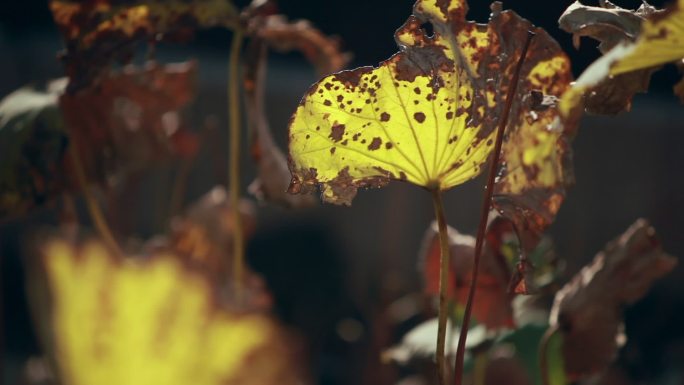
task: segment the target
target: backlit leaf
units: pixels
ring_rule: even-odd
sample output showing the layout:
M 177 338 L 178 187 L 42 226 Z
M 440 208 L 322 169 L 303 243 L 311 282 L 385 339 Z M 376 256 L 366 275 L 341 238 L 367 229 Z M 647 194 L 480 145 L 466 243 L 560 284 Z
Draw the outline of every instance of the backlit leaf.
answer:
M 670 271 L 675 267 L 677 260 L 663 251 L 652 227 L 644 220 L 638 220 L 621 236 L 609 244 L 563 288 L 557 292 L 550 317 L 551 327 L 558 327 L 562 337 L 562 348 L 565 370 L 572 381 L 601 371 L 613 360 L 619 346 L 618 340 L 621 335 L 622 311 L 624 306 L 634 303 L 645 295 L 654 281 Z
M 607 79 L 628 74 L 632 74 L 638 71 L 648 71 L 648 76 L 655 67 L 684 58 L 684 0 L 679 0 L 676 4 L 662 12 L 656 13 L 643 22 L 639 36 L 634 43 L 622 43 L 617 45 L 587 68 L 578 79 L 576 83 L 563 96 L 559 106 L 566 122 L 577 120 L 581 114 L 585 103 L 585 98 L 589 95 Z
M 684 0 L 678 0 L 676 4 L 665 12 L 643 23 L 640 35 L 633 47 L 627 55 L 616 62 L 611 68 L 610 75 L 616 75 L 671 62 L 684 58 Z
M 572 77 L 569 60 L 560 47 L 544 30 L 538 30 L 530 48 L 532 54 L 542 52 L 546 55 L 547 59 L 543 61 L 527 60 L 522 72 L 530 74 L 524 79 L 526 94 L 520 91 L 511 108 L 511 118 L 515 124 L 510 124 L 503 142 L 494 189 L 493 204 L 498 211 L 513 222 L 525 253 L 535 248 L 543 232 L 553 221 L 565 197 L 566 190 L 574 181 L 570 142 L 576 131 L 576 124 L 554 125 L 559 116 L 556 100 L 569 88 Z
M 504 108 L 503 101 L 529 30 L 544 33 L 511 11 L 501 12 L 496 4 L 489 24 L 478 24 L 464 20 L 467 9 L 465 1 L 419 0 L 414 7 L 414 13 L 394 35 L 401 51 L 376 67 L 364 67 L 326 77 L 312 87 L 300 104 L 290 123 L 290 167 L 293 174 L 291 192 L 305 192 L 320 184 L 324 200 L 336 203 L 350 203 L 359 187 L 385 185 L 390 179 L 403 180 L 420 186 L 445 190 L 478 176 L 492 149 L 496 126 Z M 556 87 L 561 90 L 569 75 L 566 58 L 558 57 L 559 51 L 545 39 L 534 39 L 525 62 L 515 99 L 519 102 L 533 90 Z M 422 27 L 426 23 L 431 24 L 435 34 L 429 37 Z
M 300 382 L 280 328 L 268 317 L 262 314 L 240 314 L 221 309 L 209 282 L 171 255 L 158 254 L 145 261 L 125 260 L 113 257 L 100 244 L 92 243 L 78 249 L 62 241 L 51 241 L 45 246 L 42 258 L 52 305 L 49 319 L 51 347 L 61 383 L 65 385 L 99 385 L 194 384 L 206 385 L 243 384 L 296 384 Z
M 576 2 L 567 8 L 559 20 L 559 26 L 566 31 L 573 34 L 574 45 L 579 48 L 580 36 L 587 36 L 599 41 L 599 50 L 604 54 L 617 45 L 624 42 L 633 42 L 640 34 L 644 20 L 659 17 L 664 11 L 644 3 L 637 10 L 632 10 L 621 8 L 609 2 L 600 2 L 599 7 L 583 5 Z M 591 114 L 616 114 L 631 109 L 632 99 L 635 94 L 647 91 L 654 68 L 648 68 L 618 75 L 604 79 L 583 97 L 584 111 Z

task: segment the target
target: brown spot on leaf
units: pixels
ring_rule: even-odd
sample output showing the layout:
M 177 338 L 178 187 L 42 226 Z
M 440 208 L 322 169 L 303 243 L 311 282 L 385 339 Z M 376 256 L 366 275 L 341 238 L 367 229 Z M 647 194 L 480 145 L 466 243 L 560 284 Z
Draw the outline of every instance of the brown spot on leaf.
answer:
M 422 123 L 425 121 L 426 117 L 424 113 L 422 112 L 417 112 L 415 113 L 414 114 L 414 118 L 417 122 Z
M 368 146 L 367 148 L 370 150 L 375 150 L 379 149 L 382 143 L 382 142 L 381 138 L 377 137 L 376 136 Z
M 338 142 L 342 139 L 345 132 L 345 125 L 343 124 L 334 124 L 331 128 L 331 132 L 329 136 L 333 141 Z
M 362 76 L 369 73 L 373 71 L 373 67 L 367 66 L 366 67 L 362 67 L 352 70 L 342 71 L 335 75 L 335 80 L 343 83 L 347 87 L 356 87 L 358 86 Z
M 380 116 L 380 121 L 385 122 L 389 121 L 391 116 L 389 113 L 385 112 L 383 112 Z

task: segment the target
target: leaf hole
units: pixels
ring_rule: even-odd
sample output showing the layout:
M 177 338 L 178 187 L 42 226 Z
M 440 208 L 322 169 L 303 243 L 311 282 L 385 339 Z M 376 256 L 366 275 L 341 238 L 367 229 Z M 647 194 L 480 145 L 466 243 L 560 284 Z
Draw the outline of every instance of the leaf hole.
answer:
M 426 22 L 422 24 L 421 25 L 420 27 L 426 37 L 431 38 L 434 36 L 434 28 L 431 22 Z

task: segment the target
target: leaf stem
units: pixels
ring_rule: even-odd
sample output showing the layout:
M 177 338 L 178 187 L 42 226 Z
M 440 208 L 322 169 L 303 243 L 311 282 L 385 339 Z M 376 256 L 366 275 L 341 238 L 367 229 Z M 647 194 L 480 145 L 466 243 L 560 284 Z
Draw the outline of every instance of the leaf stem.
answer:
M 477 282 L 480 262 L 489 213 L 493 194 L 493 190 L 502 146 L 504 134 L 512 104 L 517 88 L 522 67 L 534 33 L 529 31 L 507 93 L 505 105 L 499 124 L 497 132 L 495 145 L 492 156 L 480 218 L 477 235 L 472 277 L 470 286 L 458 343 L 455 360 L 455 385 L 462 385 L 464 357 L 465 357 L 465 347 Z
M 102 212 L 96 199 L 89 189 L 83 165 L 74 136 L 72 134 L 69 148 L 70 158 L 79 188 L 82 192 L 90 215 L 94 225 L 106 246 L 118 254 L 123 254 Z
M 450 256 L 448 233 L 440 189 L 438 187 L 431 190 L 436 219 L 438 224 L 441 254 L 440 255 L 439 297 L 438 322 L 438 330 L 436 354 L 436 358 L 439 382 L 443 385 L 447 384 L 447 379 L 448 375 L 445 354 L 447 319 L 448 312 L 447 293 Z
M 541 339 L 538 352 L 539 356 L 539 360 L 541 380 L 542 385 L 550 385 L 551 383 L 549 365 L 548 360 L 548 356 L 549 352 L 548 350 L 551 339 L 555 334 L 559 331 L 558 326 L 552 326 L 547 329 Z
M 240 152 L 241 144 L 240 131 L 241 127 L 239 95 L 240 79 L 239 81 L 240 57 L 243 38 L 243 33 L 239 29 L 234 31 L 231 47 L 229 62 L 228 97 L 229 129 L 229 146 L 230 150 L 229 169 L 229 185 L 230 203 L 233 213 L 233 258 L 232 275 L 235 291 L 235 297 L 238 303 L 242 302 L 243 291 L 244 261 L 244 246 L 242 222 L 239 209 L 240 191 Z

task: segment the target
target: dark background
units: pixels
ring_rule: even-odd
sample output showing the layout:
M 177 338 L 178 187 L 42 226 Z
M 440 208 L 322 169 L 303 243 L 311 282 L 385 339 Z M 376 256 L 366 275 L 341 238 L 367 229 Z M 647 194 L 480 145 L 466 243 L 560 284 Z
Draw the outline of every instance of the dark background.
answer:
M 313 367 L 322 384 L 371 384 L 369 371 L 378 357 L 370 354 L 372 318 L 380 305 L 421 288 L 415 260 L 422 236 L 433 217 L 429 195 L 414 186 L 396 183 L 384 189 L 360 192 L 351 208 L 323 205 L 303 211 L 288 211 L 267 206 L 259 209 L 259 227 L 249 250 L 252 267 L 263 273 L 276 296 L 280 315 L 309 339 L 312 351 L 320 352 Z M 650 220 L 660 234 L 665 250 L 676 256 L 684 255 L 684 161 L 681 150 L 684 139 L 684 111 L 670 90 L 679 75 L 673 67 L 655 73 L 650 94 L 637 97 L 632 111 L 614 118 L 586 117 L 574 142 L 576 182 L 550 231 L 560 256 L 568 261 L 567 276 L 571 276 L 608 242 L 641 216 Z M 630 340 L 621 357 L 635 381 L 684 381 L 684 267 L 680 266 L 657 284 L 646 298 L 627 310 L 627 330 Z M 326 33 L 341 36 L 344 48 L 354 54 L 354 65 L 373 65 L 397 52 L 392 33 L 410 14 L 412 1 L 390 0 L 302 1 L 281 1 L 280 10 L 292 19 L 307 18 Z M 27 83 L 62 76 L 62 68 L 55 55 L 61 44 L 45 1 L 5 1 L 0 8 L 0 97 Z M 24 221 L 0 225 L 0 256 L 2 263 L 4 381 L 8 382 L 26 357 L 38 353 L 25 305 L 20 250 L 21 240 L 34 223 L 54 220 L 49 210 L 40 210 Z M 159 51 L 160 61 L 198 58 L 200 66 L 198 98 L 187 113 L 198 125 L 207 115 L 215 115 L 225 127 L 225 82 L 230 33 L 219 30 L 202 31 L 194 42 L 184 47 L 167 47 Z M 269 117 L 277 140 L 283 145 L 286 138 L 286 122 L 309 85 L 317 79 L 302 57 L 294 55 L 272 55 L 269 77 L 268 102 Z M 552 34 L 572 57 L 575 76 L 599 55 L 594 42 L 585 38 L 579 52 L 571 46 L 571 36 L 557 28 L 556 20 L 571 1 L 512 0 L 503 3 Z M 145 237 L 163 231 L 155 202 L 169 182 L 172 169 L 159 169 L 149 175 L 140 188 L 140 198 L 130 210 L 138 236 Z M 483 183 L 481 177 L 445 194 L 448 222 L 462 232 L 475 232 Z M 188 201 L 199 196 L 221 181 L 206 167 L 209 156 L 203 157 L 192 171 Z M 361 338 L 353 343 L 343 341 L 335 331 L 339 320 L 356 319 L 366 328 Z M 489 13 L 489 2 L 471 1 L 469 18 L 485 22 Z M 245 186 L 254 174 L 251 165 L 243 173 Z M 620 1 L 620 6 L 637 7 L 640 1 Z

